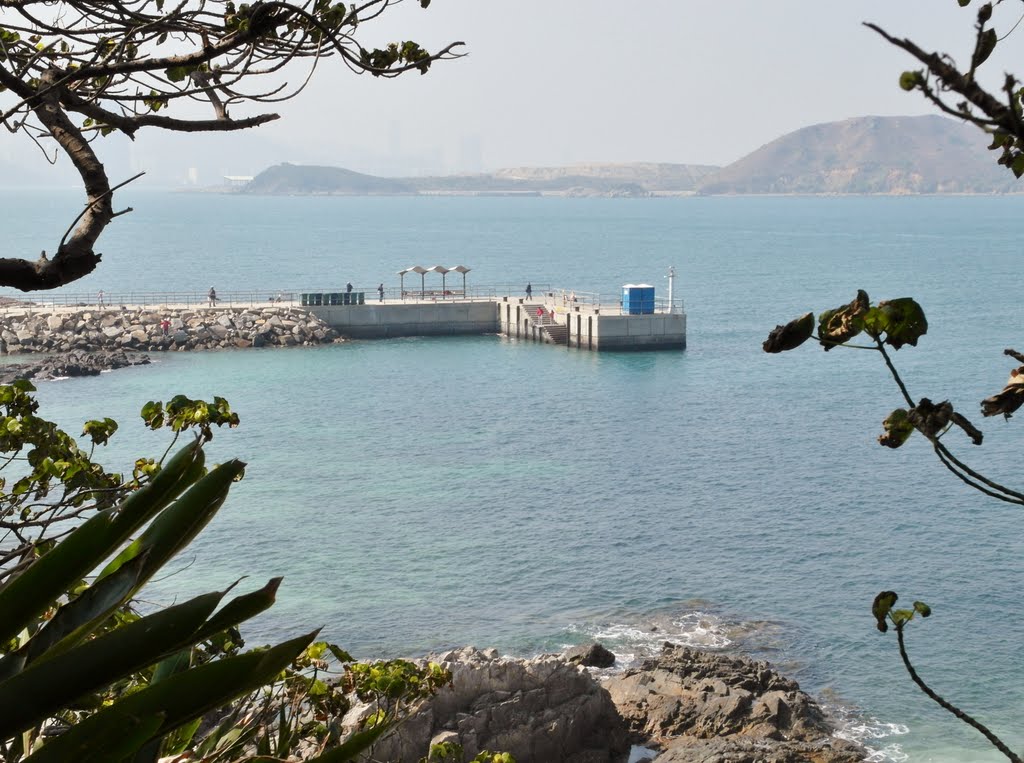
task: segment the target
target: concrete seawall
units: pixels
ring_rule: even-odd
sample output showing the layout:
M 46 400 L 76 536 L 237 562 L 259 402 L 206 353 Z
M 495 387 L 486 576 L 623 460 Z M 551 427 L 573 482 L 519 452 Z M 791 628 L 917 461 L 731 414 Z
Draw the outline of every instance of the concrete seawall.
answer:
M 362 305 L 312 306 L 307 308 L 310 312 L 342 335 L 354 338 L 382 338 L 412 336 L 432 336 L 498 333 L 499 327 L 495 303 L 491 301 L 466 301 L 430 302 L 424 301 L 403 303 L 367 303 Z

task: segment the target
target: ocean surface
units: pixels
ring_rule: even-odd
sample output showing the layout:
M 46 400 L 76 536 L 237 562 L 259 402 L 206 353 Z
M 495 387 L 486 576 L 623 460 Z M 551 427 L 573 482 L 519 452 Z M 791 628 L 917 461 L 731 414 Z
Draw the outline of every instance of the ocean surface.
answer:
M 769 659 L 830 708 L 844 723 L 844 733 L 870 745 L 875 761 L 1000 761 L 978 733 L 945 714 L 913 686 L 899 662 L 895 635 L 876 632 L 869 605 L 883 588 L 930 603 L 934 616 L 908 626 L 908 648 L 921 674 L 941 693 L 988 724 L 1018 751 L 1024 747 L 1023 509 L 975 494 L 943 469 L 919 435 L 897 452 L 877 445 L 882 419 L 902 402 L 877 353 L 806 346 L 778 357 L 761 353 L 761 342 L 777 323 L 848 302 L 861 287 L 875 300 L 913 295 L 924 306 L 931 327 L 919 345 L 894 354 L 912 395 L 950 401 L 986 432 L 980 449 L 953 432 L 946 444 L 975 467 L 1021 489 L 1022 418 L 981 420 L 978 402 L 1001 389 L 1012 365 L 1002 349 L 1024 349 L 1020 301 L 1024 198 L 695 198 L 652 200 L 513 198 L 272 198 L 126 191 L 116 201 L 136 211 L 117 219 L 101 240 L 102 267 L 67 291 L 330 290 L 398 285 L 397 270 L 416 264 L 468 265 L 469 285 L 547 283 L 559 288 L 615 294 L 623 283 L 652 282 L 665 295 L 667 267 L 675 265 L 690 324 L 686 352 L 597 354 L 488 336 L 355 342 L 322 348 L 166 355 L 147 367 L 40 385 L 42 412 L 74 431 L 88 418 L 111 415 L 123 425 L 102 460 L 127 469 L 134 456 L 162 453 L 168 435 L 144 431 L 137 411 L 150 398 L 227 396 L 242 418 L 241 428 L 215 434 L 211 458 L 242 457 L 250 466 L 220 515 L 148 595 L 159 602 L 227 585 L 246 574 L 245 587 L 284 574 L 278 605 L 244 629 L 252 645 L 322 625 L 326 636 L 361 657 L 404 656 L 471 643 L 525 656 L 599 638 L 627 665 L 672 640 Z M 5 257 L 53 250 L 77 210 L 77 193 L 5 193 Z

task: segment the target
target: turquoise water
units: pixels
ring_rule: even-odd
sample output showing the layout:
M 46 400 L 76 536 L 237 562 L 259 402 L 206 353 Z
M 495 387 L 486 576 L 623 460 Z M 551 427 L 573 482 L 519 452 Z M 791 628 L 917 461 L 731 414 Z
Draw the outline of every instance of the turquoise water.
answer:
M 1021 421 L 981 421 L 977 401 L 1001 388 L 1009 370 L 1002 348 L 1024 349 L 1016 300 L 1023 235 L 1014 224 L 1024 202 L 1019 198 L 687 199 L 285 199 L 139 194 L 103 240 L 104 265 L 71 291 L 319 287 L 345 283 L 398 285 L 393 272 L 413 264 L 467 264 L 471 283 L 544 283 L 612 294 L 622 283 L 644 281 L 663 287 L 668 264 L 677 266 L 689 318 L 689 348 L 683 353 L 595 354 L 488 337 L 357 342 L 325 348 L 159 356 L 154 366 L 41 386 L 44 411 L 70 428 L 95 415 L 113 415 L 124 426 L 106 457 L 113 465 L 162 450 L 164 438 L 144 433 L 134 417 L 145 400 L 185 394 L 228 397 L 243 418 L 241 429 L 216 434 L 213 457 L 242 456 L 251 466 L 226 508 L 152 596 L 162 598 L 285 574 L 279 605 L 246 629 L 252 643 L 323 624 L 326 635 L 361 656 L 401 655 L 469 643 L 524 655 L 598 637 L 628 663 L 666 638 L 739 650 L 774 661 L 848 719 L 848 733 L 867 739 L 882 760 L 998 760 L 975 733 L 933 708 L 901 672 L 894 636 L 877 634 L 868 610 L 874 594 L 886 587 L 931 603 L 936 616 L 910 628 L 910 650 L 924 677 L 1020 749 L 1022 734 L 1021 509 L 983 499 L 946 474 L 920 439 L 893 453 L 875 444 L 884 416 L 902 401 L 877 357 L 865 352 L 762 354 L 759 344 L 777 322 L 848 301 L 859 286 L 876 299 L 912 295 L 923 303 L 932 327 L 919 346 L 896 353 L 913 395 L 950 400 L 986 431 L 982 449 L 951 441 L 970 462 L 1017 486 Z M 10 249 L 36 252 L 47 223 L 61 236 L 73 197 L 8 197 Z

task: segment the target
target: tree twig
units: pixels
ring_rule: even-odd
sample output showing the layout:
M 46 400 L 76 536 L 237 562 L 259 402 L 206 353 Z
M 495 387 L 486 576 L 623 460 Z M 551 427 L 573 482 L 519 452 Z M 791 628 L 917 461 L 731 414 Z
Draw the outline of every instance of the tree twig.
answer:
M 983 724 L 965 712 L 946 700 L 929 687 L 920 677 L 909 659 L 904 640 L 904 623 L 897 623 L 896 627 L 901 658 L 908 673 L 916 685 L 930 698 L 955 717 L 974 728 L 984 735 L 988 741 L 1009 759 L 1013 763 L 1024 763 L 1004 742 Z

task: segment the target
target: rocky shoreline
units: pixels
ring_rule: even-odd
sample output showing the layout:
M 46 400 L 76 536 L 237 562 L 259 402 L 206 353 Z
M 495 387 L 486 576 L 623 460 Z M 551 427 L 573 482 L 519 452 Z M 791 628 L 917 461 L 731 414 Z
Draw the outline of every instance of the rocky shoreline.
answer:
M 259 307 L 227 307 L 219 308 L 167 307 L 161 308 L 99 307 L 18 311 L 0 316 L 0 353 L 57 353 L 110 351 L 143 352 L 213 350 L 233 348 L 309 346 L 342 341 L 338 333 L 312 314 L 295 307 L 274 305 Z
M 615 674 L 594 674 L 584 666 L 594 660 L 607 665 L 607 650 L 598 648 L 524 660 L 498 656 L 497 651 L 468 647 L 431 657 L 452 672 L 453 683 L 419 707 L 401 726 L 400 731 L 377 743 L 373 755 L 375 760 L 416 761 L 427 755 L 431 746 L 449 741 L 461 745 L 468 759 L 485 749 L 512 753 L 518 763 L 624 763 L 628 760 L 672 763 L 857 763 L 869 754 L 861 745 L 837 737 L 835 728 L 822 710 L 795 682 L 777 673 L 768 663 L 665 643 L 660 654 L 644 661 L 640 667 Z M 355 700 L 342 725 L 352 731 L 377 708 Z

